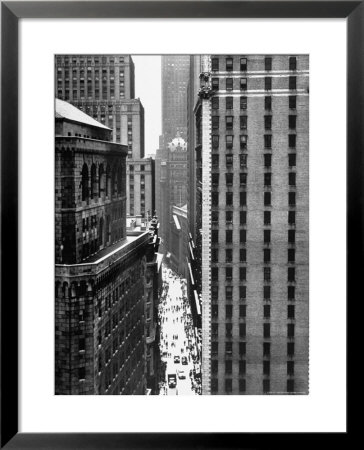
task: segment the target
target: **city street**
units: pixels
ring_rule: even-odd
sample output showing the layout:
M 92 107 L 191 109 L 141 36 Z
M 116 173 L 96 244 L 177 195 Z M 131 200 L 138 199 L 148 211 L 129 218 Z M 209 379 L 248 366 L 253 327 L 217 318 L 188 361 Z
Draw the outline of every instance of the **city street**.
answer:
M 162 361 L 166 363 L 165 379 L 162 387 L 160 391 L 160 395 L 195 395 L 199 393 L 200 389 L 199 385 L 196 381 L 195 377 L 196 369 L 198 373 L 200 366 L 197 355 L 195 339 L 190 308 L 186 295 L 186 281 L 178 276 L 175 272 L 163 265 L 163 291 L 159 311 L 161 327 L 161 342 L 160 346 Z M 168 379 L 168 375 L 175 377 L 176 387 L 169 386 Z

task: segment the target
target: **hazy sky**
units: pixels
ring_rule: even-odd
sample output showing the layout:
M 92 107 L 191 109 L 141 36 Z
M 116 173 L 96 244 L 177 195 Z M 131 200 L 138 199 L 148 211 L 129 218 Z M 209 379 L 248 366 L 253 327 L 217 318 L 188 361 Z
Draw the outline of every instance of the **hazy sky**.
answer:
M 145 155 L 154 154 L 159 145 L 159 136 L 161 133 L 161 55 L 155 55 L 139 56 L 131 55 L 135 65 L 135 97 L 140 99 L 144 107 L 145 113 Z

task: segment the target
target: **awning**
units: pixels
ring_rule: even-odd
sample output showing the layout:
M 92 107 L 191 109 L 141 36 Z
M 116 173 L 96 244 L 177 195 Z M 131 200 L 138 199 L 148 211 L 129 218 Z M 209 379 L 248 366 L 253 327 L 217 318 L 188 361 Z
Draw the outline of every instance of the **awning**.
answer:
M 194 294 L 196 306 L 196 310 L 198 315 L 201 315 L 201 311 L 199 299 L 198 295 L 196 290 L 194 290 Z
M 192 272 L 191 264 L 189 262 L 188 265 L 190 276 L 191 282 L 194 286 L 195 283 L 194 278 Z

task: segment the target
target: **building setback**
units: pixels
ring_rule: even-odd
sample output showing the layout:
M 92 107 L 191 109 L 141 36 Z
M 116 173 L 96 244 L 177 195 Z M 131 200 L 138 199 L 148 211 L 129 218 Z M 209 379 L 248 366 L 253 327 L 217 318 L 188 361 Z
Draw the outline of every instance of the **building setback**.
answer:
M 211 198 L 211 215 L 207 219 L 203 216 L 203 227 L 208 238 L 202 242 L 202 266 L 202 297 L 205 302 L 203 313 L 203 394 L 255 394 L 308 393 L 308 343 L 309 241 L 308 216 L 309 194 L 308 174 L 309 162 L 308 147 L 309 63 L 307 55 L 261 55 L 255 56 L 215 55 L 204 66 L 205 75 L 201 77 L 201 107 L 196 107 L 196 125 L 202 134 L 202 151 L 203 167 L 210 167 L 210 180 L 203 179 L 203 191 L 208 203 Z M 211 264 L 207 253 L 211 248 Z
M 112 141 L 127 145 L 127 172 L 129 176 L 129 165 L 133 165 L 134 161 L 145 166 L 146 172 L 144 187 L 134 181 L 135 191 L 139 193 L 131 198 L 128 183 L 127 196 L 127 214 L 144 216 L 149 211 L 150 216 L 154 213 L 155 207 L 153 196 L 149 195 L 145 196 L 145 191 L 150 192 L 154 190 L 155 179 L 154 168 L 150 158 L 144 158 L 145 149 L 144 134 L 144 109 L 140 99 L 135 99 L 135 73 L 133 60 L 130 55 L 56 55 L 56 62 L 55 81 L 57 97 L 69 102 L 96 120 L 112 129 Z
M 149 310 L 156 307 L 158 286 L 153 283 L 158 282 L 156 256 L 159 242 L 156 226 L 137 232 L 128 233 L 126 229 L 126 163 L 127 147 L 113 142 L 110 129 L 66 102 L 56 99 L 56 129 L 55 148 L 56 170 L 55 197 L 55 264 L 55 364 L 55 394 L 135 394 L 156 393 L 158 376 L 155 372 L 158 364 L 150 353 L 159 334 L 156 317 Z

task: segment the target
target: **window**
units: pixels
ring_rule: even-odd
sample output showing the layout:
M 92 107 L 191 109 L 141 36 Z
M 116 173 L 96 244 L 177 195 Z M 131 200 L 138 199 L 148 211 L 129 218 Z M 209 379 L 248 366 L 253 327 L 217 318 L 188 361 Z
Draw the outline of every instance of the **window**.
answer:
M 263 310 L 264 318 L 269 319 L 270 317 L 270 307 L 271 309 L 270 305 L 266 304 L 264 305 L 263 306 Z
M 218 71 L 219 69 L 219 59 L 217 58 L 212 58 L 212 70 L 214 71 Z
M 264 206 L 271 206 L 271 192 L 264 192 Z
M 212 300 L 216 301 L 217 299 L 218 301 L 218 286 L 212 286 L 211 288 L 212 296 Z
M 288 230 L 288 242 L 292 244 L 296 243 L 295 242 L 295 230 Z
M 240 90 L 247 90 L 247 78 L 240 78 Z
M 240 360 L 239 363 L 239 375 L 245 375 L 246 371 L 246 361 L 244 360 Z
M 214 378 L 212 378 L 211 383 L 211 392 L 215 394 L 218 390 L 218 379 Z
M 291 393 L 294 392 L 294 379 L 288 379 L 287 382 L 287 392 Z
M 225 379 L 225 392 L 228 394 L 232 392 L 232 379 Z
M 225 174 L 226 186 L 232 186 L 233 184 L 233 180 L 234 174 L 232 173 L 227 173 Z
M 295 261 L 295 249 L 288 249 L 288 262 L 290 263 L 294 263 Z
M 226 286 L 225 289 L 225 295 L 226 301 L 230 301 L 232 300 L 233 288 L 232 286 Z
M 264 211 L 264 225 L 270 225 L 271 223 L 271 211 Z
M 228 71 L 232 71 L 233 69 L 233 58 L 229 57 L 227 58 L 226 59 L 226 70 Z
M 244 323 L 240 323 L 239 326 L 239 337 L 241 338 L 245 338 L 246 336 L 246 324 Z
M 226 135 L 226 148 L 228 149 L 232 149 L 233 147 L 233 140 L 234 136 L 232 135 Z M 233 127 L 229 128 L 230 129 Z
M 217 192 L 213 192 L 211 196 L 212 206 L 218 206 L 219 204 L 219 193 Z
M 219 144 L 219 135 L 212 135 L 212 146 L 214 149 L 218 148 Z
M 292 301 L 293 300 L 295 299 L 295 286 L 288 286 L 287 292 L 288 300 Z
M 246 242 L 246 230 L 244 229 L 242 230 L 240 230 L 240 243 L 241 243 L 245 244 Z
M 247 116 L 240 116 L 240 129 L 247 129 Z
M 225 326 L 225 337 L 230 338 L 232 337 L 232 324 L 230 323 L 226 323 Z
M 272 78 L 270 77 L 265 77 L 265 90 L 271 90 L 272 88 Z
M 232 206 L 233 204 L 233 193 L 231 192 L 226 192 L 226 206 Z
M 216 224 L 218 224 L 219 218 L 219 211 L 218 211 L 214 210 L 216 211 L 212 211 L 212 222 Z
M 288 137 L 289 148 L 296 148 L 296 135 L 294 134 L 290 134 Z
M 226 97 L 226 109 L 233 109 L 233 97 Z
M 219 90 L 219 78 L 212 78 L 212 90 L 216 91 Z
M 218 318 L 218 305 L 212 305 L 211 313 L 213 318 Z
M 225 345 L 225 352 L 226 356 L 230 356 L 231 358 L 232 354 L 232 342 L 226 342 Z
M 289 60 L 289 70 L 296 70 L 297 68 L 297 58 L 295 57 L 290 57 Z
M 246 249 L 244 248 L 245 249 L 240 249 L 240 262 L 246 262 Z
M 243 192 L 240 192 L 240 206 L 246 206 L 247 202 L 247 194 L 244 190 Z
M 212 356 L 217 356 L 218 354 L 218 342 L 213 341 L 212 343 L 211 352 Z
M 232 317 L 232 305 L 226 305 L 225 308 L 225 316 L 227 319 L 231 319 Z
M 263 326 L 263 334 L 264 338 L 269 338 L 270 336 L 270 323 L 264 323 Z
M 240 163 L 240 167 L 245 168 L 246 168 L 247 164 L 247 154 L 241 154 L 239 155 Z
M 232 224 L 233 222 L 233 212 L 231 211 L 226 211 L 225 214 L 225 218 L 226 224 Z
M 214 337 L 218 337 L 218 325 L 217 323 L 213 323 L 211 327 L 212 335 Z M 217 361 L 216 362 L 217 364 Z
M 271 242 L 271 230 L 264 230 L 264 243 L 267 244 Z
M 212 109 L 219 109 L 219 97 L 212 97 Z
M 226 155 L 225 160 L 226 158 L 226 167 L 229 168 L 233 167 L 233 155 L 229 154 L 230 155 Z
M 272 128 L 272 117 L 271 115 L 268 115 L 264 116 L 264 124 L 265 130 L 271 130 Z
M 295 268 L 293 267 L 289 267 L 288 270 L 288 282 L 295 282 Z
M 246 286 L 240 286 L 239 289 L 239 299 L 240 301 L 244 301 L 246 298 Z
M 265 70 L 270 70 L 268 71 L 272 70 L 272 58 L 270 57 L 265 57 Z
M 292 338 L 294 337 L 295 333 L 295 325 L 293 324 L 288 324 L 287 327 L 287 337 Z
M 263 356 L 270 356 L 270 348 L 271 346 L 269 342 L 264 342 L 263 345 Z
M 295 115 L 289 115 L 289 129 L 296 129 L 296 122 L 297 116 Z
M 291 225 L 295 225 L 296 221 L 296 212 L 294 211 L 289 211 L 288 214 L 288 224 Z
M 226 281 L 231 281 L 232 279 L 232 267 L 226 267 L 225 272 L 226 277 Z
M 226 256 L 226 263 L 231 263 L 232 261 L 232 249 L 227 249 L 225 250 Z
M 246 305 L 240 305 L 239 308 L 239 318 L 246 318 Z
M 232 230 L 226 230 L 226 243 L 232 243 Z
M 264 360 L 263 363 L 263 375 L 267 375 L 266 376 L 270 375 L 270 361 L 268 360 Z
M 296 109 L 296 103 L 297 97 L 295 96 L 289 96 L 289 108 L 292 109 Z
M 217 267 L 213 267 L 211 270 L 211 277 L 213 281 L 218 281 L 218 269 Z
M 80 338 L 79 341 L 79 351 L 84 351 L 85 349 L 85 338 Z
M 272 135 L 264 135 L 264 148 L 269 149 L 273 148 L 272 147 Z
M 246 186 L 247 182 L 247 173 L 240 173 L 240 186 Z
M 244 97 L 240 97 L 240 109 L 242 110 L 246 110 L 247 108 L 247 97 L 243 96 Z
M 226 116 L 226 129 L 229 130 L 233 129 L 233 116 Z
M 246 135 L 241 135 L 240 138 L 240 149 L 244 150 L 245 149 L 247 148 L 247 140 L 248 136 Z
M 295 319 L 295 305 L 288 305 L 287 310 L 287 318 L 290 319 Z
M 226 78 L 226 90 L 230 91 L 233 90 L 233 78 Z
M 266 393 L 270 392 L 270 380 L 268 379 L 263 379 L 263 392 Z
M 270 154 L 264 154 L 264 166 L 267 168 L 271 167 L 272 157 L 272 155 Z
M 264 249 L 264 261 L 265 263 L 269 263 L 271 259 L 271 250 L 269 249 Z
M 271 280 L 271 268 L 269 267 L 265 267 L 263 268 L 264 274 L 264 281 L 266 282 L 270 282 Z
M 86 375 L 85 367 L 81 367 L 79 368 L 78 369 L 78 376 L 79 380 L 84 380 Z
M 239 270 L 239 277 L 240 281 L 246 281 L 246 267 L 240 267 Z
M 290 172 L 288 178 L 289 186 L 296 186 L 296 173 L 294 172 Z
M 212 129 L 218 130 L 219 128 L 219 116 L 212 116 Z
M 239 392 L 245 392 L 246 390 L 246 380 L 244 379 L 239 379 Z
M 292 355 L 293 357 L 295 352 L 294 345 L 295 345 L 294 342 L 291 342 L 287 343 L 287 355 L 291 357 Z
M 270 173 L 264 173 L 264 186 L 269 187 L 271 186 L 271 182 L 272 174 Z
M 218 168 L 219 166 L 219 155 L 212 155 L 212 167 L 214 168 Z
M 211 372 L 215 374 L 218 373 L 218 361 L 216 360 L 212 360 L 211 363 Z
M 289 79 L 289 89 L 292 90 L 296 90 L 296 77 L 294 76 L 290 76 Z
M 295 167 L 296 165 L 296 154 L 289 154 L 288 157 L 288 163 L 289 167 Z
M 217 243 L 218 241 L 218 235 L 219 231 L 217 230 L 212 230 L 212 241 L 213 243 Z
M 266 96 L 265 99 L 265 110 L 270 111 L 271 111 L 272 107 L 272 97 L 270 96 Z
M 245 356 L 246 354 L 246 343 L 244 342 L 239 342 L 239 356 Z
M 263 289 L 264 300 L 270 300 L 271 296 L 271 290 L 270 286 L 264 286 Z
M 296 193 L 294 192 L 290 192 L 288 193 L 289 197 L 289 206 L 295 206 L 296 204 Z
M 219 173 L 212 173 L 212 186 L 218 186 L 219 184 Z
M 247 216 L 247 212 L 245 211 L 240 211 L 240 225 L 246 225 Z
M 218 263 L 218 249 L 212 249 L 211 252 L 211 258 L 212 262 L 216 263 L 217 261 Z
M 240 58 L 240 71 L 246 71 L 247 69 L 247 58 Z

